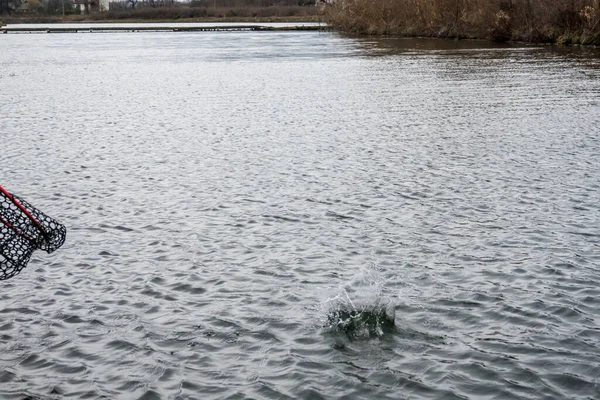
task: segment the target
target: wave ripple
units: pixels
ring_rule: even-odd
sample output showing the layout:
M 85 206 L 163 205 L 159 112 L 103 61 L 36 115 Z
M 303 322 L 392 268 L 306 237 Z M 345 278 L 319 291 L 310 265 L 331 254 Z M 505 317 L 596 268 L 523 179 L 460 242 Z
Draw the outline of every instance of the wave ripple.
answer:
M 0 398 L 207 399 L 432 398 L 455 399 L 600 399 L 600 175 L 597 170 L 600 151 L 600 58 L 597 50 L 543 48 L 461 41 L 360 39 L 316 32 L 276 32 L 180 33 L 151 32 L 72 35 L 8 35 L 0 41 L 0 115 L 2 184 L 66 224 L 70 240 L 54 255 L 37 255 L 20 275 L 0 286 Z

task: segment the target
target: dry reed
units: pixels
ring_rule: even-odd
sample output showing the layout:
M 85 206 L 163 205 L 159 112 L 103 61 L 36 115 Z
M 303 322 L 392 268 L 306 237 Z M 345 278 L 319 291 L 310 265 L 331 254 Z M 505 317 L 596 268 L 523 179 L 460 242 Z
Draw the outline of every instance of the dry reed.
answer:
M 600 44 L 600 0 L 336 0 L 325 7 L 325 20 L 335 28 L 343 31 L 364 34 L 417 36 L 457 38 L 485 38 L 499 41 L 512 40 L 535 42 L 548 42 L 594 44 Z

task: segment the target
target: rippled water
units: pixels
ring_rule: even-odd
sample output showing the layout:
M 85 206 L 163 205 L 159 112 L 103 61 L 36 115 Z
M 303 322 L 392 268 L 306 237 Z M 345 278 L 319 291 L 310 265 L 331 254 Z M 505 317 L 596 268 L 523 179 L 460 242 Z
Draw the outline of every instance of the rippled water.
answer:
M 144 33 L 3 35 L 0 39 L 0 183 L 68 225 L 67 244 L 52 256 L 37 252 L 29 266 L 14 279 L 0 283 L 0 398 L 286 399 L 452 399 L 592 399 L 600 397 L 600 57 L 597 50 L 492 45 L 482 42 L 360 39 L 319 32 Z

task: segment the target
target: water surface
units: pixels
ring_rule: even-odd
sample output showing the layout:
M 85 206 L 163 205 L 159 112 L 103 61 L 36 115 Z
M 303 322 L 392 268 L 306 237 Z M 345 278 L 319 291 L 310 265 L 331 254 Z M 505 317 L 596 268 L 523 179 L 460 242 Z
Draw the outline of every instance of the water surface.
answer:
M 0 41 L 0 183 L 68 226 L 67 244 L 53 255 L 38 254 L 18 277 L 0 284 L 0 398 L 229 399 L 404 399 L 591 399 L 600 397 L 600 136 L 600 58 L 597 50 L 430 40 L 361 39 L 320 32 L 147 33 L 3 35 Z M 394 323 L 357 333 L 338 328 L 335 318 L 364 308 L 366 317 L 381 316 L 384 308 Z

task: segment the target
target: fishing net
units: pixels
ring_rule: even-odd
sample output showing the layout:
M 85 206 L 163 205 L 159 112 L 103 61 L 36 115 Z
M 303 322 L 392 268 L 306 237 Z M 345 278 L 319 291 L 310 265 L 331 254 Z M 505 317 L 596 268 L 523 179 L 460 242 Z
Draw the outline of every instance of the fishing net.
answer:
M 6 280 L 18 274 L 27 264 L 33 252 L 38 249 L 51 253 L 60 247 L 64 243 L 66 236 L 66 228 L 60 223 L 46 215 L 17 196 L 12 195 L 0 186 L 0 280 Z

